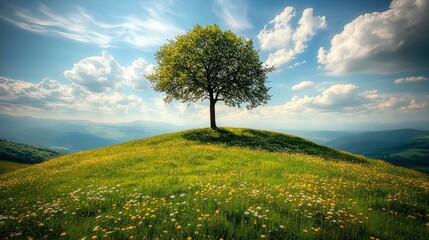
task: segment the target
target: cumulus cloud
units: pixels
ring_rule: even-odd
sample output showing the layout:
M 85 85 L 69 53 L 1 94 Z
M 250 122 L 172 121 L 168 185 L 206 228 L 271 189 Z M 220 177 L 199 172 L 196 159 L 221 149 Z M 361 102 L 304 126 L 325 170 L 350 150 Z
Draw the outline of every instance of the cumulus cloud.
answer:
M 427 104 L 427 102 L 417 103 L 418 102 L 414 99 L 411 99 L 408 105 L 401 107 L 401 110 L 413 110 L 422 109 L 426 108 Z
M 325 112 L 336 112 L 340 113 L 357 112 L 368 114 L 375 112 L 381 112 L 392 111 L 396 112 L 423 109 L 427 106 L 427 102 L 423 100 L 419 102 L 413 96 L 402 94 L 403 95 L 382 94 L 375 90 L 359 92 L 359 86 L 352 84 L 337 84 L 329 87 L 320 94 L 315 96 L 308 96 L 306 95 L 302 97 L 295 96 L 283 106 L 285 111 L 306 113 Z
M 296 109 L 297 106 L 302 109 L 307 108 L 311 108 L 321 110 L 330 110 L 334 109 L 339 110 L 343 110 L 348 107 L 352 107 L 358 104 L 359 100 L 357 92 L 358 86 L 351 84 L 338 84 L 330 87 L 323 91 L 321 95 L 311 97 L 306 95 L 304 97 L 300 97 L 294 96 L 290 102 L 286 103 L 286 108 Z
M 295 16 L 295 12 L 293 7 L 287 7 L 278 15 L 276 15 L 274 19 L 269 22 L 269 24 L 274 25 L 270 29 L 266 24 L 257 36 L 260 42 L 260 45 L 263 50 L 271 50 L 284 48 L 288 47 L 293 34 L 293 30 L 290 24 L 291 19 Z
M 285 126 L 304 129 L 350 129 L 350 126 L 357 127 L 364 122 L 376 122 L 385 123 L 403 121 L 409 121 L 410 117 L 416 121 L 422 120 L 427 122 L 428 99 L 426 95 L 390 94 L 380 92 L 376 90 L 366 91 L 353 84 L 335 84 L 311 95 L 298 96 L 294 96 L 288 101 L 283 104 L 263 106 L 251 110 L 221 107 L 218 110 L 218 118 L 220 124 L 225 121 L 228 124 L 238 124 L 242 126 L 256 127 L 267 126 L 283 128 Z
M 392 114 L 397 120 L 400 116 L 404 120 L 408 120 L 409 114 L 420 111 L 426 117 L 425 110 L 428 105 L 427 98 L 420 96 L 413 96 L 405 94 L 383 94 L 376 90 L 366 91 L 362 91 L 357 85 L 351 84 L 336 84 L 328 87 L 316 95 L 293 96 L 290 100 L 281 105 L 265 106 L 250 111 L 230 109 L 219 115 L 221 119 L 228 115 L 225 119 L 250 119 L 273 121 L 281 119 L 282 123 L 286 120 L 299 122 L 299 118 L 307 123 L 311 122 L 314 124 L 313 119 L 325 118 L 327 122 L 334 122 L 344 118 L 348 121 L 352 121 L 358 118 L 366 122 L 369 117 L 378 117 L 378 120 L 384 121 L 387 115 L 391 120 Z M 302 126 L 302 122 L 297 124 Z M 423 115 L 415 115 L 420 117 Z
M 223 20 L 229 27 L 233 29 L 240 30 L 248 29 L 253 27 L 251 23 L 247 17 L 247 5 L 240 1 L 215 0 L 217 7 L 215 10 L 215 14 Z
M 105 51 L 104 50 L 100 56 L 93 56 L 87 57 L 74 64 L 72 69 L 64 71 L 64 75 L 67 79 L 91 92 L 101 92 L 118 89 L 122 84 L 126 84 L 136 89 L 149 88 L 149 82 L 145 79 L 144 75 L 152 72 L 154 68 L 154 65 L 149 63 L 143 58 L 138 58 L 137 60 L 133 61 L 131 65 L 126 67 L 121 66 L 114 58 Z
M 117 22 L 105 22 L 96 18 L 83 8 L 79 7 L 75 8 L 67 13 L 59 13 L 54 11 L 45 5 L 40 4 L 38 8 L 31 10 L 15 6 L 10 6 L 8 10 L 1 14 L 0 18 L 22 29 L 40 34 L 56 36 L 80 42 L 94 44 L 104 48 L 114 46 L 120 43 L 125 43 L 132 46 L 145 49 L 162 45 L 166 41 L 185 31 L 179 27 L 169 19 L 162 15 L 162 8 L 158 7 L 156 13 L 151 6 L 147 8 L 148 13 L 146 17 L 142 18 L 132 15 L 117 17 Z
M 19 115 L 57 119 L 82 119 L 96 121 L 119 122 L 140 120 L 161 121 L 179 124 L 192 123 L 208 119 L 208 105 L 198 104 L 192 104 L 190 107 L 185 103 L 172 102 L 171 104 L 165 104 L 162 99 L 164 97 L 153 98 L 146 101 L 141 97 L 130 92 L 126 94 L 117 91 L 99 92 L 95 92 L 89 91 L 77 84 L 69 82 L 65 84 L 53 79 L 46 78 L 37 83 L 30 82 L 0 77 L 0 114 Z
M 0 110 L 1 114 L 20 115 L 48 118 L 85 119 L 95 121 L 107 121 L 111 122 L 141 120 L 163 121 L 184 124 L 203 122 L 208 124 L 209 114 L 208 102 L 192 104 L 180 103 L 164 104 L 163 96 L 155 97 L 146 101 L 141 97 L 131 94 L 125 94 L 115 91 L 97 93 L 89 91 L 74 83 L 64 84 L 48 77 L 37 83 L 33 83 L 0 77 Z M 426 96 L 414 96 L 403 94 L 384 94 L 375 90 L 369 91 L 360 91 L 358 86 L 351 84 L 335 84 L 312 96 L 295 96 L 282 105 L 266 106 L 251 110 L 232 108 L 227 107 L 221 103 L 217 106 L 218 119 L 220 124 L 243 124 L 243 119 L 259 123 L 264 122 L 278 123 L 283 127 L 285 122 L 294 122 L 299 126 L 320 123 L 321 118 L 330 123 L 334 121 L 341 123 L 340 119 L 351 120 L 359 119 L 368 120 L 368 116 L 378 116 L 378 120 L 384 120 L 386 116 L 402 117 L 406 121 L 411 114 L 422 117 L 416 113 L 423 113 L 425 120 L 427 115 L 428 100 Z
M 105 51 L 103 51 L 101 56 L 93 56 L 85 58 L 81 60 L 77 63 L 73 65 L 73 68 L 64 72 L 65 77 L 70 80 L 74 83 L 79 85 L 83 87 L 87 90 L 94 92 L 103 92 L 109 89 L 117 89 L 122 82 L 124 74 L 124 70 L 122 66 L 110 55 Z
M 292 89 L 293 91 L 304 90 L 312 89 L 314 86 L 314 82 L 310 81 L 303 81 L 293 86 Z
M 47 117 L 65 117 L 74 119 L 77 117 L 91 117 L 97 119 L 110 116 L 114 117 L 148 113 L 142 98 L 132 94 L 126 95 L 117 92 L 103 93 L 96 93 L 88 91 L 76 84 L 63 84 L 47 77 L 38 83 L 33 83 L 0 77 L 0 112 L 8 114 L 22 114 L 26 115 L 30 114 Z
M 124 78 L 126 84 L 136 89 L 148 89 L 150 86 L 149 81 L 145 79 L 145 75 L 153 73 L 155 66 L 154 64 L 149 64 L 146 60 L 142 58 L 138 58 L 137 60 L 133 61 L 131 65 L 125 68 L 125 74 Z
M 399 78 L 395 80 L 394 81 L 395 84 L 398 84 L 408 82 L 415 82 L 424 81 L 428 80 L 428 78 L 421 76 L 413 76 L 411 77 Z
M 133 95 L 125 96 L 116 92 L 110 93 L 94 93 L 86 90 L 76 84 L 72 84 L 66 85 L 47 77 L 38 83 L 32 83 L 24 81 L 16 80 L 0 77 L 0 82 L 1 104 L 19 105 L 22 104 L 31 107 L 43 109 L 49 109 L 63 111 L 71 110 L 78 112 L 84 109 L 97 111 L 97 107 L 102 106 L 109 106 L 109 108 L 119 108 L 133 102 L 140 104 L 143 102 L 142 99 Z
M 429 48 L 426 46 L 429 41 L 429 13 L 429 2 L 424 0 L 411 0 L 407 1 L 399 0 L 393 0 L 389 9 L 383 12 L 374 12 L 361 15 L 349 23 L 345 25 L 342 32 L 334 36 L 331 40 L 331 45 L 329 49 L 320 48 L 318 52 L 318 62 L 326 67 L 327 70 L 335 73 L 356 72 L 362 71 L 369 72 L 382 72 L 403 71 L 415 69 L 428 69 L 429 63 Z
M 304 10 L 301 17 L 298 22 L 298 26 L 295 30 L 290 23 L 296 14 L 294 7 L 286 7 L 284 10 L 266 25 L 264 27 L 257 36 L 260 42 L 260 45 L 263 50 L 271 50 L 275 52 L 270 53 L 265 63 L 270 66 L 278 67 L 290 61 L 303 52 L 307 46 L 307 44 L 318 31 L 327 27 L 326 18 L 323 16 L 313 16 L 313 8 L 308 8 Z

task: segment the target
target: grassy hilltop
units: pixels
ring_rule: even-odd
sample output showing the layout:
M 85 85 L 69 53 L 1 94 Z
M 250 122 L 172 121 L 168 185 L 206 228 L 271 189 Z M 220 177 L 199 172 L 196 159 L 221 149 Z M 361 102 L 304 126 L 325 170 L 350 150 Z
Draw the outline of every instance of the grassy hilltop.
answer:
M 218 130 L 200 129 L 165 135 L 60 157 L 42 163 L 0 176 L 0 236 L 6 239 L 93 239 L 98 238 L 121 239 L 322 239 L 429 239 L 429 178 L 424 174 L 411 170 L 392 166 L 384 162 L 326 148 L 293 136 L 257 130 L 227 128 Z

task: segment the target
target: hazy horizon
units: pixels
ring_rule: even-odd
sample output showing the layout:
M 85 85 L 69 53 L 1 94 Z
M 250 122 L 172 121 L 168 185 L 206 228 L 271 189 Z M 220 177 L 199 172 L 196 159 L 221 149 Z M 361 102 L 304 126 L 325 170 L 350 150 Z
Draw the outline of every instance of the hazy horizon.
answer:
M 285 125 L 269 125 L 262 123 L 247 124 L 239 123 L 234 123 L 230 124 L 221 122 L 218 127 L 227 127 L 250 128 L 265 130 L 274 130 L 305 132 L 303 131 L 314 132 L 320 131 L 345 132 L 361 132 L 384 131 L 403 129 L 410 129 L 425 130 L 429 131 L 429 121 L 411 122 L 400 122 L 387 124 L 378 122 L 354 123 L 340 127 L 336 126 L 335 127 L 311 128 L 292 128 Z M 79 119 L 51 118 L 35 117 L 22 115 L 18 116 L 3 114 L 0 113 L 0 124 L 2 124 L 3 117 L 9 118 L 15 118 L 30 119 L 36 121 L 54 121 L 58 122 L 85 123 L 89 123 L 95 125 L 119 125 L 128 126 L 141 123 L 143 128 L 145 123 L 150 123 L 159 124 L 160 126 L 165 125 L 166 128 L 173 127 L 172 129 L 177 131 L 194 128 L 208 128 L 210 123 L 178 124 L 160 121 L 153 121 L 139 120 L 129 121 L 107 122 L 100 122 L 91 120 Z M 2 127 L 7 127 L 5 123 Z

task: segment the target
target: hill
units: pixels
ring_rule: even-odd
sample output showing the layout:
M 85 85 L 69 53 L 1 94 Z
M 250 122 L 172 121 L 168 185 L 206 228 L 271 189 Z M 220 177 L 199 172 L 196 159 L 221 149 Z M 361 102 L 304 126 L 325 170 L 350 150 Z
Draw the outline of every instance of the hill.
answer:
M 393 166 L 384 162 L 330 149 L 293 136 L 257 130 L 228 128 L 217 131 L 209 129 L 200 129 L 164 135 L 59 157 L 21 170 L 0 176 L 0 231 L 6 239 L 59 239 L 93 239 L 97 238 L 122 239 L 323 239 L 428 239 L 429 235 L 429 180 L 426 175 L 412 170 Z
M 429 131 L 418 130 L 414 129 L 397 129 L 399 130 L 379 131 L 352 134 L 337 138 L 333 141 L 323 144 L 333 148 L 352 152 L 374 158 L 385 160 L 396 165 L 409 167 L 424 171 L 429 173 Z
M 19 169 L 30 166 L 29 164 L 25 164 L 8 161 L 0 160 L 0 174 L 2 174 L 18 170 Z
M 12 142 L 4 139 L 0 139 L 0 159 L 3 160 L 27 164 L 33 164 L 42 162 L 48 159 L 51 159 L 62 155 L 62 153 L 49 149 L 45 148 L 37 147 L 25 144 Z

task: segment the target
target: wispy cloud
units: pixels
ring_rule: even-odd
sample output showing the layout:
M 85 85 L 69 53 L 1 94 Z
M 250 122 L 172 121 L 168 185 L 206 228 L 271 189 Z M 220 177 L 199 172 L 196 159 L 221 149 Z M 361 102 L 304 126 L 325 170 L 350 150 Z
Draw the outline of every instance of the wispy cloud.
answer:
M 253 27 L 251 23 L 247 17 L 247 5 L 240 0 L 236 1 L 216 0 L 215 2 L 218 7 L 214 10 L 216 15 L 220 18 L 231 28 L 237 30 L 241 30 L 248 29 Z
M 394 81 L 395 84 L 398 84 L 408 82 L 415 82 L 424 81 L 428 80 L 428 78 L 421 76 L 413 76 L 411 77 L 399 78 L 395 80 Z
M 301 65 L 306 63 L 306 60 L 304 60 L 300 62 L 296 62 L 292 64 L 287 66 L 288 69 L 292 69 L 297 67 Z
M 97 19 L 91 15 L 88 11 L 81 7 L 77 7 L 72 11 L 66 14 L 57 13 L 45 5 L 40 4 L 38 8 L 34 10 L 30 10 L 15 6 L 11 6 L 12 10 L 8 13 L 4 14 L 0 17 L 16 26 L 25 30 L 41 34 L 61 37 L 85 43 L 94 44 L 104 48 L 112 47 L 118 44 L 125 43 L 134 47 L 143 48 L 149 48 L 161 45 L 168 39 L 170 39 L 179 34 L 185 31 L 162 16 L 159 12 L 156 14 L 151 14 L 149 10 L 149 16 L 143 19 L 133 15 L 118 17 L 116 22 L 105 22 Z

